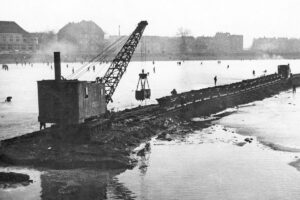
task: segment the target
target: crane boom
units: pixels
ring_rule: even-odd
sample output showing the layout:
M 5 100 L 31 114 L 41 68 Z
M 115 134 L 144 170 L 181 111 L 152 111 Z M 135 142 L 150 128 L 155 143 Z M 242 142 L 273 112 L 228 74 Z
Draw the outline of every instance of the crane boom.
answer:
M 125 72 L 133 54 L 142 36 L 144 30 L 148 23 L 147 21 L 141 21 L 118 53 L 117 55 L 113 60 L 110 66 L 106 72 L 102 80 L 105 86 L 105 89 L 106 103 L 108 103 L 112 100 L 112 96 L 120 81 L 122 77 Z

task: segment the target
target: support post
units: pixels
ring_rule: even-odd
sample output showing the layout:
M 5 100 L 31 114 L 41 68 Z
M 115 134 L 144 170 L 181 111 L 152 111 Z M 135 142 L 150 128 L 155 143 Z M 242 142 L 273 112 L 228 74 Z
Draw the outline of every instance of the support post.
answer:
M 60 56 L 60 52 L 54 52 L 54 63 L 55 79 L 56 81 L 60 81 L 61 79 L 61 65 Z

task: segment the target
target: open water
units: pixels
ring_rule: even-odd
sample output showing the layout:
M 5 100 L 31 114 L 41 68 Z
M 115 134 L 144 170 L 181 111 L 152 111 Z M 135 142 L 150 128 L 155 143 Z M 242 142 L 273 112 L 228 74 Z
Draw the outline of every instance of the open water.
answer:
M 300 171 L 288 164 L 300 158 L 300 138 L 298 122 L 300 111 L 300 94 L 298 90 L 294 95 L 291 91 L 286 91 L 270 98 L 234 108 L 228 109 L 229 115 L 213 122 L 212 126 L 192 133 L 182 138 L 177 138 L 170 142 L 164 142 L 153 139 L 151 143 L 151 152 L 147 154 L 145 158 L 140 158 L 138 166 L 119 175 L 108 181 L 107 192 L 108 199 L 300 199 Z M 213 86 L 213 76 L 218 76 L 218 84 L 226 84 L 253 77 L 252 71 L 255 70 L 257 76 L 263 75 L 266 69 L 268 74 L 277 72 L 277 65 L 290 63 L 293 73 L 300 73 L 300 60 L 247 60 L 243 61 L 222 61 L 220 65 L 215 61 L 190 61 L 186 61 L 179 67 L 175 61 L 148 62 L 144 63 L 136 62 L 130 63 L 127 71 L 123 77 L 113 97 L 114 101 L 108 108 L 118 110 L 143 104 L 134 100 L 134 92 L 137 86 L 138 76 L 142 69 L 149 73 L 149 81 L 152 92 L 152 98 L 146 104 L 155 103 L 155 98 L 168 95 L 174 87 L 179 92 Z M 0 126 L 0 139 L 11 137 L 33 131 L 39 128 L 37 121 L 38 112 L 37 91 L 36 81 L 43 79 L 53 79 L 54 71 L 45 64 L 38 64 L 23 66 L 10 65 L 9 71 L 0 71 Z M 43 192 L 39 172 L 29 169 L 29 174 L 33 174 L 35 181 L 32 185 L 8 190 L 0 189 L 0 197 L 15 199 L 27 195 L 28 199 L 38 199 Z M 107 70 L 107 66 L 96 66 L 96 73 L 92 69 L 80 79 L 85 80 L 93 80 L 98 74 L 102 74 Z M 81 64 L 75 63 L 63 63 L 62 68 L 63 77 L 69 75 L 73 67 L 78 68 Z M 4 103 L 5 96 L 13 96 L 12 103 Z M 253 142 L 239 145 L 247 137 L 253 138 Z

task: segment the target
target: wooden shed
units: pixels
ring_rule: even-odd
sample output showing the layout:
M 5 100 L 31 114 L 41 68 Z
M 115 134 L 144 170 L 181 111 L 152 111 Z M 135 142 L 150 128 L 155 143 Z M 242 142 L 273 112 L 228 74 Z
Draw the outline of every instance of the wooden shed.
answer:
M 56 57 L 55 62 L 55 80 L 46 80 L 38 81 L 38 93 L 39 115 L 38 120 L 42 123 L 76 124 L 82 123 L 87 119 L 101 115 L 105 113 L 106 111 L 105 92 L 105 88 L 103 83 L 90 82 L 86 81 L 72 80 L 61 80 L 60 71 L 60 59 Z M 59 53 L 57 56 L 59 57 Z
M 286 65 L 278 65 L 278 74 L 280 74 L 285 78 L 289 78 L 291 73 L 290 65 L 288 64 Z

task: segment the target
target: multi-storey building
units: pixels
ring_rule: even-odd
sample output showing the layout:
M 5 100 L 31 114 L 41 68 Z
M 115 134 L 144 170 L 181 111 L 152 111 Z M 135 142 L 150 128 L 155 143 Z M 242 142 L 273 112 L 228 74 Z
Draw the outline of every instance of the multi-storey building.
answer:
M 104 33 L 102 29 L 95 23 L 91 21 L 82 21 L 78 23 L 70 23 L 61 28 L 57 34 L 58 41 L 61 42 L 66 42 L 75 46 L 76 47 L 78 52 L 83 53 L 91 53 L 98 52 L 103 48 L 104 38 Z
M 299 53 L 300 51 L 300 39 L 294 38 L 278 38 L 272 37 L 274 38 L 268 38 L 264 37 L 262 38 L 255 38 L 253 41 L 251 49 L 255 51 L 259 51 L 273 53 Z
M 220 53 L 235 53 L 243 51 L 243 36 L 241 35 L 232 35 L 229 33 L 225 33 L 217 32 L 214 37 L 199 37 L 197 38 L 198 42 L 205 44 L 207 51 L 211 52 Z
M 16 23 L 11 21 L 0 21 L 0 53 L 29 53 L 33 52 L 37 49 L 38 43 L 38 41 L 36 37 L 26 31 L 22 28 Z

